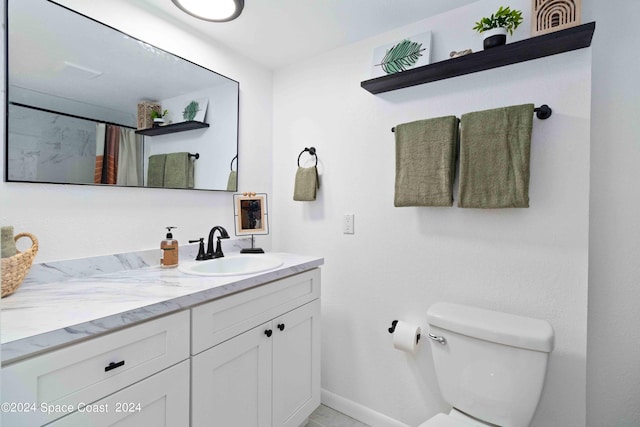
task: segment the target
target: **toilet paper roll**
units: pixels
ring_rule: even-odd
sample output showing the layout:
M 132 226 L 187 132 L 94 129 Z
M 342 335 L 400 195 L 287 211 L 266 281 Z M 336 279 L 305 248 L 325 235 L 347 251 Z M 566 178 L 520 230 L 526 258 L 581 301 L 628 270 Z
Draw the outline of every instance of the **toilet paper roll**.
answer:
M 396 349 L 412 353 L 414 353 L 417 347 L 418 341 L 418 336 L 421 332 L 421 328 L 417 325 L 406 323 L 399 320 L 395 327 L 395 331 L 393 333 L 393 344 Z

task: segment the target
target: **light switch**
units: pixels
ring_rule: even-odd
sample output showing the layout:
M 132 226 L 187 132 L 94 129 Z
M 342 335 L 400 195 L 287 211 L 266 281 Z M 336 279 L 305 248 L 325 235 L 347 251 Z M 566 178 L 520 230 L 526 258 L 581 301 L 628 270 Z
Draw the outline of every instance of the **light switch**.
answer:
M 354 234 L 354 214 L 345 214 L 343 218 L 343 233 L 346 234 Z

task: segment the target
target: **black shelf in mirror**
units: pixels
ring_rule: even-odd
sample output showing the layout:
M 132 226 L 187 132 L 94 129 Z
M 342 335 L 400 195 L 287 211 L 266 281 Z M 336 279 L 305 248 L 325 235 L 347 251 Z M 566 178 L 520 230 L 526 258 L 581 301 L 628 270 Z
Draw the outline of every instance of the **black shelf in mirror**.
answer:
M 361 82 L 361 87 L 374 94 L 390 91 L 482 71 L 536 59 L 590 46 L 595 28 L 595 21 L 563 30 L 530 38 L 459 57 L 445 60 L 402 72 L 372 79 Z
M 174 123 L 162 126 L 155 127 L 146 129 L 138 130 L 134 133 L 148 136 L 154 136 L 186 131 L 204 128 L 211 126 L 207 123 L 196 121 L 186 121 L 184 122 Z

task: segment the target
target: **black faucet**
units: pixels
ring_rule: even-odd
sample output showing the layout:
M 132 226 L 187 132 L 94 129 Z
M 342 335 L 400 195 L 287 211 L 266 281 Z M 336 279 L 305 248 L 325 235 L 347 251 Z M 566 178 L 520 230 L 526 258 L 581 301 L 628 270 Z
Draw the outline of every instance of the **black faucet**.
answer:
M 199 242 L 199 250 L 196 259 L 196 261 L 207 260 L 204 248 L 204 238 L 198 238 L 200 239 L 193 240 L 189 240 L 189 243 L 195 243 Z
M 229 236 L 226 230 L 221 226 L 214 226 L 210 231 L 208 238 L 208 242 L 206 255 L 206 259 L 210 259 L 224 257 L 221 247 L 221 239 L 228 239 Z M 213 250 L 213 238 L 216 231 L 220 231 L 220 236 L 217 237 L 217 240 L 215 252 Z

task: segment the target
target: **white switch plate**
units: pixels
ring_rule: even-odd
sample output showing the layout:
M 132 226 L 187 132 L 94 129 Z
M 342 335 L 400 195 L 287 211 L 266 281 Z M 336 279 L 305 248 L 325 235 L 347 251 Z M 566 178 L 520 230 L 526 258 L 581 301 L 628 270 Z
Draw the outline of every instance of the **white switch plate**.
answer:
M 344 214 L 343 221 L 343 233 L 346 234 L 354 234 L 354 217 L 355 215 L 351 213 L 352 214 Z

